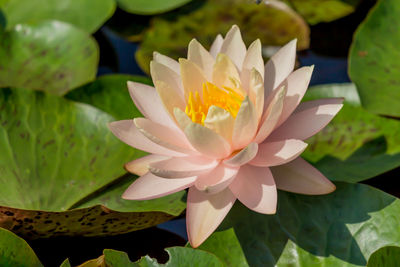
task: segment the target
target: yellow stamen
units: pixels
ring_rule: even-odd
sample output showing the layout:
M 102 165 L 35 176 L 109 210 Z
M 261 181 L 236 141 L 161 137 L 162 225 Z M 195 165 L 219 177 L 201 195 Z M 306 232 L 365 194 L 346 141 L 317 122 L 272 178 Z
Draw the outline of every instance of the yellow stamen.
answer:
M 197 90 L 194 95 L 191 91 L 188 96 L 185 112 L 193 122 L 199 123 L 203 125 L 208 113 L 209 108 L 214 105 L 226 110 L 235 118 L 239 110 L 244 97 L 233 89 L 228 87 L 220 88 L 215 85 L 208 82 L 203 84 L 202 93 L 202 98 Z

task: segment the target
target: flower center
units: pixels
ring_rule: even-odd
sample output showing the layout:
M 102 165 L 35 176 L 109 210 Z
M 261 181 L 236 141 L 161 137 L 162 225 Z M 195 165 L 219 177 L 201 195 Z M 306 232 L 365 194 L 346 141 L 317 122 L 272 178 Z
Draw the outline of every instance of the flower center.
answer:
M 208 82 L 203 84 L 203 94 L 201 99 L 199 92 L 196 91 L 194 95 L 192 92 L 190 92 L 187 100 L 187 104 L 185 109 L 185 113 L 190 117 L 193 122 L 198 123 L 203 125 L 208 113 L 209 108 L 214 105 L 219 107 L 227 111 L 235 118 L 239 110 L 244 97 L 240 94 L 236 92 L 232 89 L 228 87 L 220 88 L 215 85 Z

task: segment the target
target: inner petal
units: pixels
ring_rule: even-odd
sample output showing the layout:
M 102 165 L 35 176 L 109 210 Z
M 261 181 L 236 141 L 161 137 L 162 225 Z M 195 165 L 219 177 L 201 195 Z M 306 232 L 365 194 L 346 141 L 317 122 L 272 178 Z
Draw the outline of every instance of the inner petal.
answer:
M 244 96 L 238 93 L 237 90 L 227 87 L 221 88 L 210 82 L 207 82 L 202 84 L 202 98 L 197 90 L 195 93 L 190 92 L 188 98 L 186 102 L 187 104 L 185 110 L 185 112 L 193 122 L 203 125 L 208 113 L 210 106 L 216 106 L 228 111 L 235 119 L 240 108 L 241 104 L 244 99 Z

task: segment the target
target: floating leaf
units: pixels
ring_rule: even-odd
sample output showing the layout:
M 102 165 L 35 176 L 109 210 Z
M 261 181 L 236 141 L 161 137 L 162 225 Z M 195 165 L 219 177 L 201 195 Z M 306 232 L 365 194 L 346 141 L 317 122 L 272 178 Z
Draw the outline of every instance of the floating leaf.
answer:
M 64 1 L 61 5 L 59 0 L 9 0 L 4 3 L 0 3 L 0 7 L 3 11 L 7 20 L 7 29 L 11 29 L 18 24 L 25 23 L 36 23 L 45 20 L 58 20 L 72 24 L 89 32 L 95 32 L 107 19 L 111 17 L 115 10 L 116 5 L 114 0 L 104 0 L 100 1 L 94 0 L 72 0 Z
M 400 55 L 398 45 L 400 38 L 400 23 L 399 19 L 400 13 L 400 6 L 398 0 L 380 0 L 361 24 L 354 35 L 354 40 L 351 47 L 349 61 L 349 75 L 356 85 L 359 91 L 363 106 L 371 112 L 381 114 L 400 117 Z
M 0 96 L 0 177 L 0 226 L 11 230 L 23 236 L 32 238 L 61 235 L 107 235 L 127 232 L 152 226 L 170 219 L 184 210 L 182 199 L 184 191 L 160 200 L 141 202 L 134 202 L 119 200 L 122 193 L 134 178 L 130 177 L 125 180 L 115 180 L 126 172 L 122 167 L 125 162 L 145 154 L 133 149 L 116 139 L 107 128 L 107 123 L 116 119 L 89 105 L 77 103 L 39 92 L 21 89 L 0 89 Z M 84 206 L 85 208 L 69 210 L 77 205 Z M 85 201 L 91 201 L 95 206 L 85 205 Z M 109 204 L 112 209 L 100 205 L 105 203 Z M 116 183 L 108 189 L 104 187 Z
M 161 0 L 150 0 L 152 1 L 144 0 L 117 0 L 119 7 L 125 11 L 130 13 L 146 15 L 162 13 L 176 8 L 185 4 L 192 0 L 167 0 L 169 1 Z
M 209 252 L 182 247 L 173 247 L 165 249 L 169 255 L 169 261 L 165 264 L 159 264 L 156 259 L 151 258 L 148 256 L 143 257 L 139 260 L 135 262 L 131 262 L 127 254 L 123 252 L 109 249 L 102 251 L 105 254 L 96 259 L 85 262 L 79 267 L 102 266 L 122 266 L 127 267 L 131 266 L 146 267 L 184 267 L 188 266 L 205 267 L 224 267 L 223 263 L 214 255 Z
M 42 90 L 54 94 L 61 95 L 73 88 L 77 87 L 94 79 L 96 74 L 99 54 L 98 47 L 94 39 L 84 32 L 71 25 L 62 22 L 54 21 L 46 21 L 31 25 L 23 24 L 18 25 L 9 31 L 4 32 L 0 42 L 0 87 L 22 87 L 28 89 Z
M 359 99 L 356 87 L 352 84 L 335 84 L 333 85 L 323 85 L 310 88 L 306 94 L 304 100 L 310 100 L 328 97 L 345 97 L 346 100 L 344 106 L 337 116 L 320 132 L 313 137 L 307 140 L 309 146 L 303 155 L 306 159 L 310 161 L 329 178 L 336 181 L 357 182 L 376 176 L 394 168 L 400 166 L 400 145 L 397 138 L 400 134 L 400 122 L 396 120 L 380 117 L 368 112 L 359 106 Z
M 156 18 L 151 22 L 152 27 L 145 33 L 144 37 L 139 49 L 136 54 L 136 58 L 141 68 L 149 73 L 149 63 L 155 50 L 176 59 L 180 57 L 186 57 L 187 46 L 192 38 L 197 38 L 205 47 L 209 47 L 214 39 L 219 34 L 225 34 L 233 24 L 237 24 L 242 30 L 245 43 L 248 45 L 253 41 L 259 37 L 263 45 L 283 45 L 296 37 L 298 40 L 298 49 L 304 49 L 309 47 L 309 30 L 308 26 L 300 16 L 284 4 L 278 6 L 274 3 L 257 5 L 255 2 L 251 2 L 244 0 L 231 1 L 213 0 L 207 0 L 197 9 L 190 13 L 181 15 L 171 21 L 166 18 Z
M 400 261 L 400 247 L 396 246 L 388 246 L 379 249 L 372 254 L 368 261 L 367 266 L 368 267 L 397 267 Z
M 389 245 L 400 245 L 400 233 L 397 229 L 400 218 L 400 200 L 379 190 L 366 185 L 359 184 L 337 183 L 337 190 L 329 195 L 319 196 L 307 196 L 280 191 L 278 195 L 278 209 L 276 215 L 266 215 L 253 212 L 239 203 L 236 204 L 220 227 L 221 232 L 214 233 L 200 248 L 211 252 L 223 260 L 230 248 L 213 244 L 220 244 L 217 239 L 223 238 L 219 234 L 227 233 L 231 236 L 232 232 L 223 231 L 232 227 L 250 266 L 297 266 L 301 267 L 318 266 L 365 266 L 370 255 L 379 248 Z
M 27 266 L 34 267 L 41 267 L 43 266 L 31 248 L 26 242 L 26 241 L 9 231 L 5 229 L 0 228 L 0 266 L 7 267 L 7 266 L 14 267 L 23 267 Z

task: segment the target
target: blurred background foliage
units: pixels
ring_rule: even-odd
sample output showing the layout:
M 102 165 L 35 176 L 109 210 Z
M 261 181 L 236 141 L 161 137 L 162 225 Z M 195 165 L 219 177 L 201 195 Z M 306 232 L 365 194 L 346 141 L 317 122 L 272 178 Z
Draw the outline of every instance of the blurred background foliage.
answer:
M 371 266 L 394 266 L 399 256 L 400 189 L 394 184 L 400 172 L 400 54 L 397 48 L 400 41 L 399 20 L 400 4 L 399 0 L 168 0 L 0 0 L 0 266 L 165 266 Z M 195 37 L 208 49 L 217 34 L 225 34 L 234 23 L 240 27 L 246 46 L 256 39 L 261 39 L 265 63 L 278 48 L 294 38 L 298 39 L 297 67 L 315 64 L 315 72 L 304 101 L 325 97 L 345 97 L 345 106 L 329 126 L 308 141 L 309 145 L 303 156 L 337 185 L 337 191 L 327 196 L 301 196 L 280 191 L 278 211 L 274 216 L 256 214 L 237 204 L 220 228 L 198 250 L 186 247 L 184 219 L 185 191 L 150 201 L 127 201 L 120 198 L 121 194 L 136 177 L 125 172 L 123 164 L 145 154 L 119 142 L 107 129 L 107 123 L 116 120 L 129 119 L 142 116 L 130 99 L 126 86 L 128 80 L 150 84 L 149 65 L 153 52 L 157 51 L 176 59 L 186 56 L 188 42 Z

